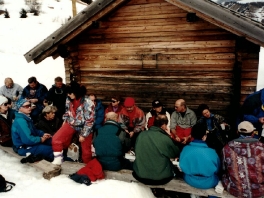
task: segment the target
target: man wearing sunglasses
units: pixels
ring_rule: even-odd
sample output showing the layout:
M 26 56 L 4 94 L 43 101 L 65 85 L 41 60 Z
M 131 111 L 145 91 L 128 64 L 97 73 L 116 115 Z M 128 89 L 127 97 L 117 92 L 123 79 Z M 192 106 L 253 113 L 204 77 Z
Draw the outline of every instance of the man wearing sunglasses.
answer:
M 40 130 L 36 129 L 30 116 L 30 114 L 32 110 L 30 101 L 26 99 L 20 99 L 17 103 L 18 113 L 17 111 L 16 116 L 11 129 L 12 133 L 13 147 L 14 151 L 16 152 L 21 156 L 25 156 L 29 154 L 43 158 L 49 161 L 53 161 L 54 157 L 53 155 L 53 151 L 51 145 L 51 135 Z
M 12 109 L 8 108 L 8 99 L 5 97 L 1 95 L 0 96 L 0 144 L 3 146 L 12 147 L 11 131 L 11 127 L 13 120 L 15 117 L 15 111 Z

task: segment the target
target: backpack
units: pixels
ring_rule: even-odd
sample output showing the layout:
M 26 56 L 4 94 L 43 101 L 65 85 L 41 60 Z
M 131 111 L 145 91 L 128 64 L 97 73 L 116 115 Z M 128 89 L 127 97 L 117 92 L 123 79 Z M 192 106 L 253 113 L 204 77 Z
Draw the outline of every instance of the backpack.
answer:
M 10 191 L 13 187 L 14 185 L 15 187 L 15 183 L 10 182 L 6 181 L 4 177 L 0 174 L 0 192 L 6 192 Z M 9 184 L 11 185 L 8 185 Z

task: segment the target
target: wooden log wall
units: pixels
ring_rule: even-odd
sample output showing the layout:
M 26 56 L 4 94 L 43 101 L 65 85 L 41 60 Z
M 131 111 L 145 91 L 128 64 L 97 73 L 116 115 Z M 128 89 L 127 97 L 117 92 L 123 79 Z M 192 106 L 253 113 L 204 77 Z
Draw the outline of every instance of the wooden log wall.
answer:
M 220 28 L 201 19 L 194 22 L 186 22 L 187 12 L 162 0 L 132 0 L 101 21 L 99 21 L 99 26 L 85 31 L 82 35 L 75 39 L 71 57 L 65 60 L 67 79 L 69 83 L 69 68 L 73 67 L 78 73 L 78 80 L 87 87 L 89 93 L 94 93 L 107 105 L 113 95 L 119 95 L 123 97 L 131 96 L 135 98 L 137 105 L 146 112 L 150 109 L 152 100 L 160 99 L 168 109 L 173 110 L 175 100 L 181 98 L 185 99 L 189 107 L 196 110 L 199 104 L 207 103 L 213 111 L 226 116 L 231 109 L 231 103 L 234 92 L 233 82 L 234 78 L 233 72 L 236 61 L 236 36 Z M 243 78 L 249 76 L 255 77 L 255 70 L 245 71 Z M 249 67 L 252 65 L 244 63 Z

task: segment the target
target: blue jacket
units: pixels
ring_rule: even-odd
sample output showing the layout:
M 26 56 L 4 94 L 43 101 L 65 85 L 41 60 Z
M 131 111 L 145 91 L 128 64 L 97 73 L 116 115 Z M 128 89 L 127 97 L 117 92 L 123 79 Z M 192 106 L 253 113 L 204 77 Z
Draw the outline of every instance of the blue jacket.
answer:
M 264 112 L 262 109 L 262 105 L 264 105 L 264 89 L 262 89 L 249 95 L 245 100 L 242 106 L 242 108 L 243 120 L 251 122 L 254 126 L 259 132 L 261 134 L 262 129 L 262 125 L 259 121 L 259 118 L 264 117 Z
M 103 169 L 108 170 L 117 171 L 121 169 L 121 161 L 120 161 L 123 155 L 122 150 L 123 152 L 121 141 L 118 136 L 121 131 L 121 127 L 120 126 L 117 122 L 113 121 L 106 121 L 103 127 L 102 127 L 98 130 L 98 134 L 93 143 L 95 150 L 97 158 L 101 164 L 103 168 Z
M 102 128 L 102 125 L 104 121 L 105 116 L 104 111 L 104 107 L 101 101 L 102 100 L 96 99 L 95 115 L 95 120 L 94 127 L 92 127 L 96 130 L 98 130 L 101 126 Z
M 42 84 L 38 82 L 36 89 L 35 97 L 33 97 L 38 99 L 38 101 L 39 102 L 35 103 L 37 112 L 39 113 L 37 114 L 41 113 L 42 110 L 44 106 L 43 105 L 43 101 L 45 98 L 48 91 L 45 85 Z M 21 98 L 29 98 L 30 96 L 30 87 L 28 84 L 23 90 Z
M 220 167 L 220 160 L 215 150 L 209 148 L 205 142 L 201 140 L 194 140 L 188 145 L 184 147 L 180 155 L 180 159 L 179 163 L 182 170 L 184 174 L 183 179 L 184 177 L 185 182 L 194 187 L 202 189 L 208 189 L 214 187 L 218 184 L 219 179 L 217 175 L 219 171 Z
M 44 132 L 40 130 L 36 129 L 31 118 L 26 115 L 22 113 L 16 112 L 14 122 L 13 122 L 11 130 L 12 136 L 13 145 L 17 148 L 20 146 L 32 146 L 41 143 L 41 138 L 44 134 Z

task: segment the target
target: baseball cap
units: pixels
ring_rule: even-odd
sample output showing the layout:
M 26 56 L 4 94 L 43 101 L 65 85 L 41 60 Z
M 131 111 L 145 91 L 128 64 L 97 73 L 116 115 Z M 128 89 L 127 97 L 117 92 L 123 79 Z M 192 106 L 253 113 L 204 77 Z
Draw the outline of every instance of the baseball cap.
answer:
M 247 121 L 244 121 L 242 122 L 238 125 L 238 131 L 244 133 L 250 133 L 254 131 L 255 129 L 256 128 L 252 125 L 253 124 Z

